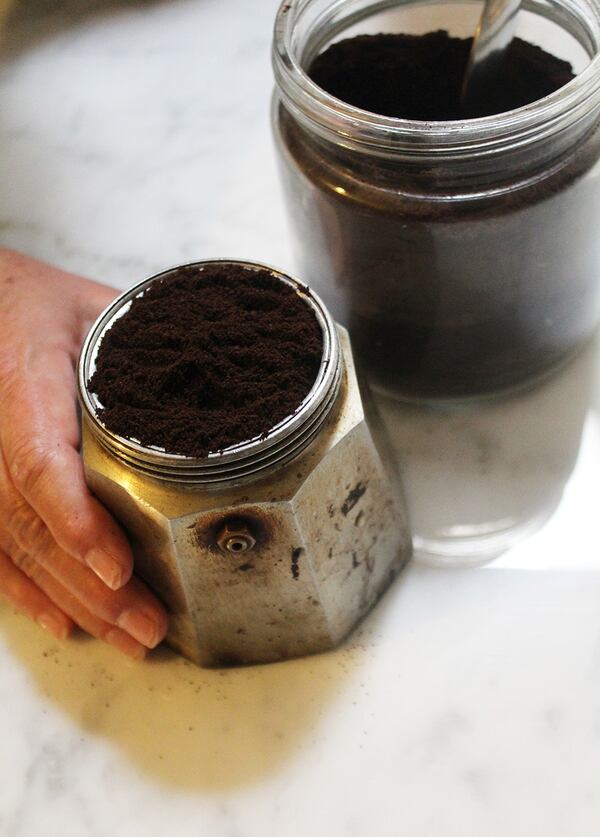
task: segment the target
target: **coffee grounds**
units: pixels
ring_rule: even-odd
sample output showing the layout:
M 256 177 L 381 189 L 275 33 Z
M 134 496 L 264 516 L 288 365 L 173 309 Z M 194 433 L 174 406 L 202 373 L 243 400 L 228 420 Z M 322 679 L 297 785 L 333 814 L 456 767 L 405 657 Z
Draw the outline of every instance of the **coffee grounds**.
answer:
M 380 115 L 421 121 L 456 120 L 493 115 L 529 104 L 550 94 L 574 78 L 571 66 L 534 45 L 517 38 L 509 46 L 498 83 L 489 89 L 485 103 L 479 104 L 477 110 L 464 111 L 461 105 L 461 91 L 473 38 L 463 39 L 450 37 L 448 32 L 440 30 L 423 35 L 385 34 L 356 36 L 333 44 L 313 61 L 307 73 L 317 85 L 337 98 L 357 107 Z
M 95 393 L 103 406 L 98 415 L 107 428 L 119 435 L 178 454 L 199 458 L 265 434 L 297 409 L 316 381 L 322 357 L 322 330 L 313 313 L 297 293 L 266 270 L 248 270 L 238 265 L 227 264 L 184 268 L 152 284 L 142 296 L 134 299 L 129 310 L 104 335 L 98 352 L 96 370 L 89 383 L 89 391 Z
M 413 155 L 402 146 L 381 155 L 362 143 L 327 141 L 280 103 L 275 124 L 284 189 L 299 243 L 302 276 L 320 293 L 336 320 L 349 329 L 355 355 L 372 387 L 395 397 L 417 399 L 460 399 L 513 389 L 543 376 L 570 356 L 592 335 L 599 318 L 598 278 L 600 261 L 598 163 L 600 156 L 600 121 L 591 104 L 578 123 L 561 132 L 541 122 L 538 134 L 503 150 L 496 155 L 475 154 L 473 158 L 428 150 L 420 140 Z M 427 119 L 459 115 L 458 94 L 470 44 L 438 32 L 419 37 L 405 35 L 360 37 L 337 44 L 315 60 L 311 73 L 316 82 L 340 97 L 372 110 Z M 506 100 L 495 99 L 492 112 L 541 96 L 573 77 L 568 66 L 533 46 L 516 41 L 505 69 Z M 395 71 L 386 73 L 382 56 L 391 43 Z M 519 56 L 530 56 L 525 70 Z

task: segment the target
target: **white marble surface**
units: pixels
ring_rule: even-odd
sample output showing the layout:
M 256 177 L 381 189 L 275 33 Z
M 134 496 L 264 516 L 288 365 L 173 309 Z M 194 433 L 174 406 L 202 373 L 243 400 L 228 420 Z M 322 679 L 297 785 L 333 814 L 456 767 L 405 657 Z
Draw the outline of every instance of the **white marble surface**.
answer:
M 245 670 L 201 671 L 163 650 L 145 665 L 122 659 L 112 649 L 83 639 L 60 645 L 0 604 L 0 833 L 5 837 L 44 835 L 109 837 L 174 834 L 217 837 L 405 835 L 409 837 L 592 837 L 600 832 L 600 540 L 597 505 L 600 494 L 600 403 L 595 346 L 538 391 L 502 403 L 444 413 L 407 408 L 394 411 L 395 446 L 404 468 L 414 526 L 424 539 L 468 524 L 491 528 L 550 516 L 544 528 L 483 569 L 444 570 L 412 565 L 345 649 L 311 659 Z M 21 0 L 5 21 L 0 68 L 0 242 L 123 288 L 167 264 L 214 255 L 252 257 L 293 269 L 269 133 L 270 33 L 277 0 L 174 0 L 170 2 L 48 2 Z

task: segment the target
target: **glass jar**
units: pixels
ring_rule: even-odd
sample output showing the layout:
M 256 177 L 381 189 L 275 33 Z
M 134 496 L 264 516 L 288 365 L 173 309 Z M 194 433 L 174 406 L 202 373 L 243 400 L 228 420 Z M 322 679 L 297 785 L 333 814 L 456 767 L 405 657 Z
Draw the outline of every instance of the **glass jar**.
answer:
M 518 34 L 573 62 L 577 77 L 555 93 L 525 107 L 494 116 L 454 122 L 420 122 L 380 116 L 355 108 L 329 95 L 312 82 L 305 71 L 315 56 L 335 40 L 366 32 L 423 32 L 443 28 L 462 36 L 473 33 L 481 6 L 450 1 L 433 5 L 402 0 L 287 0 L 280 8 L 276 22 L 273 54 L 276 88 L 273 104 L 273 123 L 283 183 L 296 240 L 299 272 L 322 296 L 336 319 L 349 328 L 355 351 L 374 389 L 395 397 L 430 400 L 462 399 L 515 389 L 547 374 L 574 353 L 593 333 L 600 315 L 600 7 L 589 0 L 526 0 Z

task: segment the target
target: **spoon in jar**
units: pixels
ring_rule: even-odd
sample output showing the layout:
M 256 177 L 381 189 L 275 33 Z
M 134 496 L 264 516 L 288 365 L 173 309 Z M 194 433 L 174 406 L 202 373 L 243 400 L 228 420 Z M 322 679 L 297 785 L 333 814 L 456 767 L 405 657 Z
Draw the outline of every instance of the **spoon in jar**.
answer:
M 466 113 L 479 112 L 481 103 L 485 103 L 486 95 L 497 81 L 506 52 L 515 35 L 518 14 L 521 6 L 521 0 L 485 0 L 483 11 L 475 33 L 463 84 L 461 99 L 463 109 Z

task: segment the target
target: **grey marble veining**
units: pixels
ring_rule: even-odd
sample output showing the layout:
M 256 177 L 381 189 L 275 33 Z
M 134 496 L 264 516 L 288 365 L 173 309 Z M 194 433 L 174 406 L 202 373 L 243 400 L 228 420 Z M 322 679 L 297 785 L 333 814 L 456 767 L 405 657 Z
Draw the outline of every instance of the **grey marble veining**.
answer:
M 93 640 L 57 643 L 0 604 L 0 833 L 5 837 L 67 836 L 128 837 L 160 835 L 378 837 L 595 837 L 600 831 L 600 546 L 597 506 L 600 492 L 600 403 L 595 345 L 540 388 L 502 403 L 439 412 L 383 404 L 398 461 L 402 466 L 415 529 L 426 540 L 455 525 L 485 525 L 518 517 L 547 523 L 485 568 L 453 571 L 414 566 L 397 582 L 347 646 L 331 654 L 275 666 L 204 672 L 162 650 L 147 664 L 135 664 Z M 0 60 L 0 242 L 122 288 L 174 262 L 226 255 L 260 259 L 294 270 L 269 131 L 270 43 L 276 0 L 173 0 L 169 2 L 14 2 L 4 16 Z

